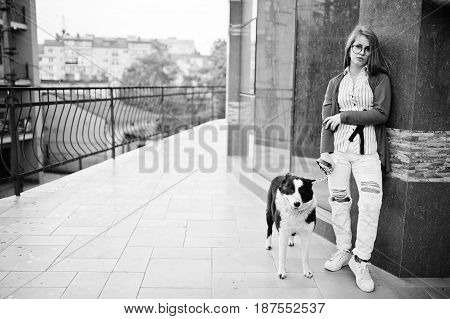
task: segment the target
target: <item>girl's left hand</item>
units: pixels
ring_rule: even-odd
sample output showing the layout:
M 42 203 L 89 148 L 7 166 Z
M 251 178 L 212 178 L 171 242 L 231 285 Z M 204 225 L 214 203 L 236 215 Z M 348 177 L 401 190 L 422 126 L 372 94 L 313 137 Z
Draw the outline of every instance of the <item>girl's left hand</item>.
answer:
M 341 124 L 341 119 L 340 114 L 336 114 L 336 115 L 325 118 L 324 122 L 323 120 L 323 125 L 325 128 L 326 129 L 330 128 L 333 132 L 336 129 L 339 124 Z

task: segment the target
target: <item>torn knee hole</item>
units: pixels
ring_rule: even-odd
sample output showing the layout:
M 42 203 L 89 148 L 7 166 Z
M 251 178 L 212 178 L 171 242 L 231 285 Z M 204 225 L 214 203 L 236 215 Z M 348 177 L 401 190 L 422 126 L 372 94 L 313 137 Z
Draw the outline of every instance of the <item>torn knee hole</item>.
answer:
M 332 189 L 331 192 L 332 198 L 331 196 L 331 201 L 342 202 L 350 202 L 350 199 L 348 195 L 346 190 L 344 190 Z
M 371 193 L 374 194 L 378 194 L 381 192 L 381 188 L 379 184 L 377 182 L 369 181 L 363 181 L 365 182 L 361 182 L 361 192 Z

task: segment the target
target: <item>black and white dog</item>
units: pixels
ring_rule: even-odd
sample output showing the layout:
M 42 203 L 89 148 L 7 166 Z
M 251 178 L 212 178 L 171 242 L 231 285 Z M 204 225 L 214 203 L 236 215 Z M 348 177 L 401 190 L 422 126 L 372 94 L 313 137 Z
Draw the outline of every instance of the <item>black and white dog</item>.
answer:
M 270 250 L 273 246 L 271 241 L 273 224 L 274 222 L 279 233 L 279 257 L 278 276 L 281 280 L 286 278 L 286 258 L 287 246 L 294 246 L 294 236 L 299 233 L 301 241 L 303 274 L 310 279 L 312 275 L 309 264 L 309 246 L 312 233 L 316 223 L 316 211 L 317 201 L 313 193 L 312 186 L 313 180 L 298 177 L 287 173 L 287 176 L 278 176 L 272 180 L 268 194 L 266 215 L 267 225 L 267 234 L 266 249 Z

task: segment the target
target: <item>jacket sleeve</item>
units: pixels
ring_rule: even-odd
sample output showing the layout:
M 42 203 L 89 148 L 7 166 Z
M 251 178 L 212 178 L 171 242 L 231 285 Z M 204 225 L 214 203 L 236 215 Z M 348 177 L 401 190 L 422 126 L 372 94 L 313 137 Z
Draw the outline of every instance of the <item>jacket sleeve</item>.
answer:
M 385 74 L 381 74 L 379 83 L 375 86 L 373 97 L 373 109 L 364 112 L 356 111 L 347 111 L 341 112 L 341 122 L 345 124 L 354 125 L 376 125 L 386 123 L 388 119 L 390 111 L 391 97 L 391 86 L 389 77 Z
M 330 129 L 326 129 L 322 126 L 321 134 L 320 153 L 329 153 L 334 151 L 334 133 Z M 335 87 L 333 79 L 329 83 L 327 89 L 322 107 L 322 122 L 326 117 L 331 116 L 332 110 L 332 97 Z

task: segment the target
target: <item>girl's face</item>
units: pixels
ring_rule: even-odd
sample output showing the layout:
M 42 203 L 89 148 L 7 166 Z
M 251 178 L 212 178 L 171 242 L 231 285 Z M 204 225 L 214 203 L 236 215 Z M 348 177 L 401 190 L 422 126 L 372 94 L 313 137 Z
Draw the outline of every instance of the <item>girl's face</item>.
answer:
M 350 56 L 351 64 L 353 64 L 362 67 L 366 65 L 368 61 L 371 50 L 372 49 L 369 44 L 369 40 L 365 36 L 361 35 L 358 35 L 355 39 L 355 40 L 350 49 Z

